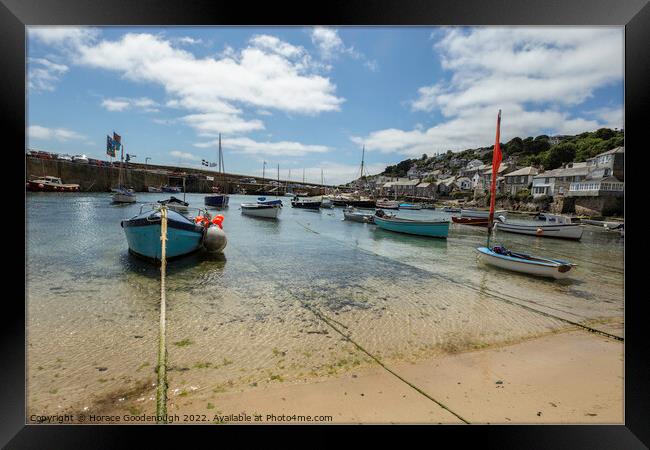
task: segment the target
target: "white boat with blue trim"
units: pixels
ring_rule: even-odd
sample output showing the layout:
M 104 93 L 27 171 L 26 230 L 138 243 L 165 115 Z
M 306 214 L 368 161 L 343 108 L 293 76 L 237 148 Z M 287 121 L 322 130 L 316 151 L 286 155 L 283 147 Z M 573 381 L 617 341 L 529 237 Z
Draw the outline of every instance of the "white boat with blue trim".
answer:
M 505 221 L 495 223 L 495 228 L 499 231 L 543 237 L 547 237 L 567 239 L 580 240 L 583 234 L 584 226 L 577 223 L 572 223 L 570 218 L 565 216 L 550 214 L 544 214 L 545 222 L 541 224 L 522 224 Z
M 495 246 L 491 249 L 487 247 L 481 247 L 477 248 L 479 261 L 487 264 L 493 266 L 530 275 L 560 279 L 566 278 L 575 265 L 565 260 L 553 259 L 548 259 L 508 250 L 501 246 Z
M 277 219 L 281 210 L 282 206 L 281 204 L 273 203 L 259 203 L 240 203 L 242 214 L 250 216 L 257 217 L 273 219 Z

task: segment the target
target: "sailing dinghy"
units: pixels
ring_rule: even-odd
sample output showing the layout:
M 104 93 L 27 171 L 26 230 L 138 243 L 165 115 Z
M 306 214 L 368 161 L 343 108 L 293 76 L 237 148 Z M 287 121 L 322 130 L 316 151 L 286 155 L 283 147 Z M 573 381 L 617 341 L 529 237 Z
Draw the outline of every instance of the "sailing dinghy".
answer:
M 478 247 L 478 260 L 489 265 L 512 271 L 530 275 L 546 277 L 557 279 L 566 278 L 571 270 L 575 265 L 567 261 L 550 259 L 534 256 L 521 252 L 515 252 L 508 250 L 501 246 L 490 246 L 490 235 L 494 226 L 494 222 L 496 187 L 496 178 L 502 157 L 500 146 L 500 132 L 501 110 L 499 110 L 497 121 L 496 137 L 493 154 L 491 187 L 490 192 L 490 208 L 487 223 L 488 231 L 486 247 Z M 503 224 L 498 224 L 499 229 Z

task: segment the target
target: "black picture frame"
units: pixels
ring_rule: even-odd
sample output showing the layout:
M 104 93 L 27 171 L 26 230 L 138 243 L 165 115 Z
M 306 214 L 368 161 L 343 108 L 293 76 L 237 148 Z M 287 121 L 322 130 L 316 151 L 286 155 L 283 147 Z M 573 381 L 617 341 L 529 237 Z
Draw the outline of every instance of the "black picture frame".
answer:
M 625 25 L 625 127 L 627 179 L 626 193 L 627 215 L 625 254 L 625 293 L 628 300 L 625 305 L 625 424 L 620 426 L 581 425 L 523 426 L 437 426 L 434 439 L 428 427 L 420 429 L 421 438 L 433 443 L 446 436 L 458 444 L 469 438 L 481 439 L 481 445 L 502 448 L 646 448 L 650 445 L 649 340 L 645 335 L 647 315 L 643 311 L 647 296 L 642 285 L 643 276 L 633 277 L 635 259 L 639 263 L 643 247 L 642 219 L 634 220 L 643 208 L 642 194 L 643 164 L 641 155 L 649 150 L 644 146 L 644 111 L 650 104 L 650 7 L 647 0 L 575 0 L 571 1 L 499 0 L 432 1 L 420 0 L 387 1 L 333 0 L 319 4 L 278 4 L 274 2 L 259 3 L 252 7 L 246 3 L 195 1 L 57 0 L 0 0 L 0 52 L 3 61 L 0 77 L 4 150 L 3 159 L 10 188 L 4 226 L 11 233 L 4 236 L 18 240 L 17 224 L 24 209 L 24 172 L 14 168 L 24 167 L 24 156 L 18 149 L 25 144 L 25 26 L 38 25 L 383 25 L 410 26 L 453 25 Z M 151 439 L 146 445 L 153 446 L 156 440 L 167 441 L 171 433 L 180 431 L 214 436 L 212 427 L 25 425 L 25 307 L 17 287 L 17 295 L 4 295 L 1 348 L 2 381 L 0 385 L 0 444 L 9 448 L 113 448 L 134 443 L 135 436 L 144 430 Z M 18 245 L 5 264 L 6 288 L 25 276 Z M 308 427 L 309 432 L 323 442 L 337 437 L 323 427 Z M 372 434 L 382 437 L 375 427 Z

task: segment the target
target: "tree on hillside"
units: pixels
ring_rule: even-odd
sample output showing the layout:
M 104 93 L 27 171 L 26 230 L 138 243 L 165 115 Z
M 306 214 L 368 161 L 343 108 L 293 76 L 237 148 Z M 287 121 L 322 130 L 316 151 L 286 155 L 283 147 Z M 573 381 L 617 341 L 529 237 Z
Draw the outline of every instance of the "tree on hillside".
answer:
M 524 147 L 524 154 L 538 154 L 547 150 L 550 148 L 550 143 L 546 140 L 532 140 L 532 137 L 531 140 L 527 140 L 527 139 L 523 141 Z
M 575 144 L 569 143 L 562 143 L 552 147 L 547 151 L 540 155 L 541 162 L 547 170 L 559 168 L 562 164 L 574 161 L 576 153 L 576 148 Z
M 608 140 L 612 138 L 616 135 L 616 132 L 608 128 L 602 128 L 597 130 L 594 134 L 595 137 L 605 140 Z
M 509 155 L 515 154 L 522 153 L 524 149 L 524 144 L 522 139 L 518 137 L 515 137 L 505 144 L 505 152 Z

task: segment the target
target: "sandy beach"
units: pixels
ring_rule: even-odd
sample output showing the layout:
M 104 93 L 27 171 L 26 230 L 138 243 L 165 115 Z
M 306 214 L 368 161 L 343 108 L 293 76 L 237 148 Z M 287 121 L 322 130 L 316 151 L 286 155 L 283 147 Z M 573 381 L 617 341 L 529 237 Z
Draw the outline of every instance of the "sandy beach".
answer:
M 623 343 L 585 331 L 568 331 L 553 334 L 511 345 L 468 352 L 411 363 L 398 363 L 386 366 L 405 381 L 379 366 L 363 369 L 324 379 L 292 384 L 272 383 L 238 392 L 213 393 L 203 396 L 171 397 L 168 413 L 180 415 L 182 423 L 184 415 L 209 416 L 219 415 L 217 422 L 232 422 L 232 416 L 261 415 L 261 422 L 309 423 L 307 419 L 297 420 L 274 419 L 267 416 L 331 416 L 331 423 L 454 423 L 505 424 L 528 423 L 592 423 L 615 424 L 623 422 Z M 436 401 L 446 406 L 448 410 L 440 406 Z

